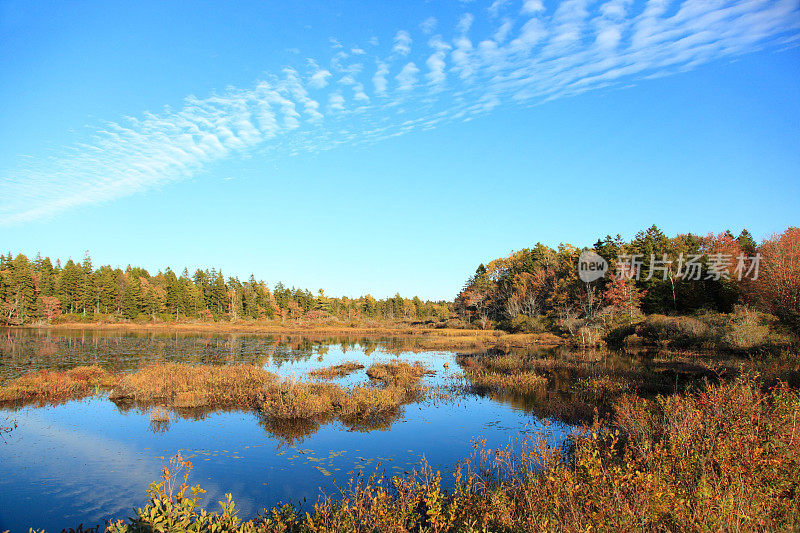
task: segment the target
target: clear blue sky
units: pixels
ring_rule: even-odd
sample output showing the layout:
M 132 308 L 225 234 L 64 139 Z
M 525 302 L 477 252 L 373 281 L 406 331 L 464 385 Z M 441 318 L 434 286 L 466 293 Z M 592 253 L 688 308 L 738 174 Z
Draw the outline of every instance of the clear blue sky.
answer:
M 800 222 L 800 8 L 797 0 L 742 1 L 654 0 L 443 2 L 212 2 L 112 1 L 54 2 L 0 0 L 0 249 L 78 260 L 88 248 L 96 264 L 141 265 L 150 269 L 216 267 L 228 275 L 248 276 L 343 295 L 418 295 L 424 298 L 452 298 L 477 264 L 536 243 L 590 245 L 606 233 L 630 236 L 656 222 L 667 234 L 749 229 L 758 239 Z

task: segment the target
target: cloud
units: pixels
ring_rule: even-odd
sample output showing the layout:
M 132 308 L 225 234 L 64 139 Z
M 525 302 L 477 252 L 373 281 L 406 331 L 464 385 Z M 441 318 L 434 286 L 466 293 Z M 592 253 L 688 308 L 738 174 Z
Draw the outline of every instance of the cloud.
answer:
M 542 0 L 525 0 L 522 7 L 521 12 L 524 14 L 533 14 L 541 12 L 545 10 Z
M 332 75 L 330 71 L 322 69 L 320 69 L 311 76 L 308 83 L 309 87 L 316 89 L 321 89 L 328 85 L 328 78 Z
M 435 17 L 431 16 L 426 19 L 420 24 L 420 29 L 424 34 L 428 35 L 432 33 L 435 29 L 438 21 Z
M 487 10 L 491 17 L 497 17 L 502 10 L 509 4 L 509 0 L 494 0 Z
M 372 78 L 373 85 L 377 94 L 382 95 L 386 93 L 387 85 L 388 84 L 386 76 L 390 73 L 388 67 L 385 63 L 379 61 L 375 73 Z
M 419 72 L 419 68 L 412 62 L 408 62 L 396 77 L 398 84 L 398 89 L 402 91 L 407 91 L 413 89 L 417 81 L 417 75 Z
M 410 35 L 407 31 L 401 30 L 396 33 L 394 40 L 394 45 L 392 49 L 393 52 L 403 56 L 407 56 L 411 51 L 411 46 L 412 40 Z
M 458 33 L 462 34 L 466 34 L 470 29 L 474 20 L 474 16 L 470 13 L 466 13 L 461 16 L 458 21 L 456 28 Z
M 800 45 L 800 6 L 796 0 L 645 0 L 641 3 L 624 0 L 565 0 L 551 13 L 544 12 L 542 3 L 529 0 L 514 14 L 502 0 L 493 2 L 479 25 L 469 13 L 448 24 L 451 34 L 429 37 L 427 46 L 412 50 L 412 34 L 402 29 L 389 36 L 391 47 L 380 48 L 378 38 L 364 37 L 369 46 L 349 46 L 346 51 L 336 39 L 331 40 L 334 53 L 327 65 L 309 59 L 304 69 L 286 68 L 246 88 L 232 87 L 205 97 L 187 96 L 180 107 L 102 123 L 84 141 L 53 150 L 49 155 L 20 158 L 18 162 L 0 162 L 0 168 L 9 168 L 0 177 L 0 224 L 8 225 L 49 217 L 63 211 L 119 198 L 198 175 L 215 162 L 269 149 L 279 153 L 298 154 L 328 149 L 343 143 L 374 143 L 418 129 L 430 129 L 449 121 L 464 121 L 502 106 L 529 105 L 609 87 L 627 87 L 642 79 L 652 79 L 693 69 L 709 62 L 763 49 L 777 50 Z M 422 33 L 435 30 L 433 24 L 423 24 Z

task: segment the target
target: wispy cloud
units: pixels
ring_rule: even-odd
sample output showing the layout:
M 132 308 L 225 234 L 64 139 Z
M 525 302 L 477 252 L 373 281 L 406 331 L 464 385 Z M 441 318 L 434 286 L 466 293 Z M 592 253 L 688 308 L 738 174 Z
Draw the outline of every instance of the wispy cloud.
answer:
M 364 45 L 345 46 L 332 39 L 333 55 L 325 66 L 319 58 L 307 60 L 301 69 L 287 68 L 248 88 L 232 88 L 205 98 L 187 96 L 182 108 L 109 122 L 98 128 L 90 142 L 64 148 L 47 159 L 26 158 L 0 179 L 0 222 L 6 225 L 48 217 L 73 207 L 116 199 L 172 181 L 193 177 L 214 162 L 268 148 L 296 154 L 327 149 L 343 143 L 375 142 L 417 129 L 430 129 L 446 121 L 465 120 L 503 105 L 531 105 L 611 86 L 627 86 L 639 80 L 678 73 L 712 61 L 765 48 L 779 49 L 800 44 L 800 6 L 796 0 L 686 0 L 680 1 L 648 0 L 640 7 L 629 0 L 566 0 L 549 12 L 539 0 L 496 0 L 484 4 L 468 3 L 461 7 L 471 11 L 448 23 L 428 17 L 417 25 L 420 36 L 400 27 L 392 36 L 365 36 Z M 379 47 L 380 41 L 391 42 L 389 49 Z

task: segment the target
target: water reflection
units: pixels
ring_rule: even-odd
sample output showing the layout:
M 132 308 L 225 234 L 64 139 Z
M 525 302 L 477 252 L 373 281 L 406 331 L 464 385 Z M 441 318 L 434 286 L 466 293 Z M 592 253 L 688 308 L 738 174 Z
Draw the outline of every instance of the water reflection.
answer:
M 0 530 L 26 531 L 29 526 L 58 531 L 63 527 L 100 524 L 104 519 L 128 516 L 132 507 L 143 505 L 148 482 L 158 479 L 161 464 L 179 450 L 196 464 L 191 480 L 209 490 L 204 501 L 213 505 L 231 491 L 244 517 L 256 515 L 263 507 L 285 502 L 315 501 L 321 489 L 331 495 L 356 472 L 384 471 L 389 475 L 412 470 L 423 457 L 444 471 L 471 452 L 471 439 L 483 435 L 489 445 L 504 446 L 510 436 L 524 435 L 533 430 L 546 431 L 548 441 L 557 446 L 572 429 L 568 424 L 546 424 L 525 410 L 467 391 L 453 352 L 433 351 L 412 354 L 413 344 L 392 339 L 323 339 L 244 335 L 168 335 L 98 331 L 14 330 L 0 333 L 0 379 L 7 380 L 37 368 L 65 369 L 94 363 L 113 371 L 131 371 L 145 364 L 170 361 L 214 364 L 253 363 L 287 378 L 304 379 L 311 370 L 355 360 L 365 364 L 398 359 L 422 362 L 435 373 L 424 377 L 426 392 L 421 398 L 382 418 L 347 422 L 324 417 L 312 420 L 276 419 L 253 411 L 171 408 L 110 402 L 104 394 L 82 400 L 41 407 L 31 406 L 0 410 L 0 419 L 8 415 L 20 424 L 0 445 Z M 369 382 L 365 368 L 333 381 L 346 388 Z
M 535 349 L 513 353 L 515 364 L 506 368 L 511 376 L 518 367 L 545 377 L 547 386 L 522 395 L 509 388 L 476 387 L 468 371 L 483 368 L 487 361 L 500 361 L 505 354 L 418 351 L 413 339 L 320 338 L 245 335 L 121 333 L 109 331 L 76 331 L 0 329 L 0 380 L 7 380 L 39 368 L 64 369 L 96 363 L 112 371 L 129 371 L 154 362 L 183 362 L 225 365 L 237 363 L 257 364 L 286 378 L 305 379 L 312 370 L 355 360 L 363 364 L 396 359 L 422 362 L 435 373 L 424 377 L 425 392 L 418 400 L 381 419 L 349 423 L 329 417 L 303 420 L 268 417 L 256 411 L 223 410 L 208 408 L 169 408 L 110 402 L 104 395 L 54 406 L 0 409 L 0 420 L 15 418 L 20 425 L 0 442 L 0 530 L 26 531 L 29 526 L 55 531 L 82 523 L 93 526 L 106 518 L 126 517 L 132 507 L 143 505 L 146 484 L 158 478 L 161 463 L 179 451 L 196 465 L 191 481 L 209 490 L 204 501 L 214 503 L 231 491 L 245 518 L 257 514 L 263 507 L 285 502 L 315 501 L 320 489 L 333 494 L 353 473 L 385 470 L 388 475 L 413 469 L 423 456 L 438 468 L 447 469 L 472 452 L 472 439 L 481 435 L 490 447 L 501 447 L 514 438 L 542 431 L 549 444 L 560 445 L 573 428 L 608 408 L 615 393 L 629 392 L 647 395 L 678 390 L 703 378 L 713 379 L 735 368 L 738 361 L 715 357 L 660 358 L 657 353 L 632 354 L 558 349 Z M 365 368 L 333 381 L 346 388 L 369 382 Z

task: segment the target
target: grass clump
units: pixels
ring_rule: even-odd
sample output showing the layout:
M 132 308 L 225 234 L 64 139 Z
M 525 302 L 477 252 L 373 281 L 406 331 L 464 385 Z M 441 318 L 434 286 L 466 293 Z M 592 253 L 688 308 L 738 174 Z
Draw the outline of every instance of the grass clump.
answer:
M 356 386 L 349 393 L 342 397 L 338 405 L 340 417 L 346 421 L 357 421 L 372 420 L 394 414 L 406 398 L 402 391 L 396 388 L 380 388 L 368 386 Z
M 329 416 L 334 413 L 337 404 L 345 393 L 342 388 L 334 384 L 318 383 L 296 382 L 292 380 L 284 380 L 264 389 L 259 397 L 258 404 L 259 411 L 266 416 L 281 419 L 311 419 Z
M 327 367 L 313 370 L 309 372 L 309 375 L 314 378 L 323 379 L 332 379 L 344 377 L 356 371 L 364 368 L 365 365 L 352 361 Z
M 125 375 L 114 388 L 109 397 L 115 401 L 131 401 L 144 404 L 157 403 L 179 407 L 190 407 L 202 405 L 208 405 L 221 408 L 250 408 L 256 406 L 263 390 L 277 381 L 277 376 L 255 365 L 194 365 L 178 363 L 162 363 L 144 367 L 133 373 Z
M 389 387 L 400 387 L 405 388 L 417 385 L 424 375 L 432 373 L 419 361 L 415 361 L 412 365 L 404 361 L 392 361 L 385 363 L 373 363 L 367 370 L 367 375 L 372 379 L 380 382 Z
M 577 380 L 572 388 L 591 402 L 605 403 L 631 390 L 631 384 L 619 377 L 606 374 L 602 375 L 590 376 Z
M 756 351 L 777 353 L 788 348 L 797 341 L 774 316 L 739 306 L 731 313 L 704 312 L 693 316 L 676 316 L 650 315 L 634 328 L 637 339 L 645 343 L 674 348 L 696 348 L 715 349 L 733 352 L 752 352 Z M 608 342 L 618 342 L 623 330 L 607 335 Z M 624 333 L 628 338 L 632 333 L 629 328 Z
M 541 375 L 532 368 L 533 361 L 518 352 L 508 354 L 469 356 L 461 356 L 458 361 L 462 368 L 467 379 L 477 388 L 506 393 L 526 395 L 546 389 L 548 382 L 547 377 Z
M 494 372 L 484 372 L 474 373 L 470 378 L 475 387 L 510 392 L 514 392 L 523 394 L 527 394 L 543 390 L 548 385 L 548 379 L 533 372 L 527 371 L 513 374 L 514 375 Z
M 0 405 L 7 404 L 42 403 L 58 403 L 83 398 L 92 394 L 99 389 L 112 387 L 117 383 L 118 377 L 96 365 L 90 366 L 79 366 L 66 371 L 42 370 L 28 373 L 0 386 Z

